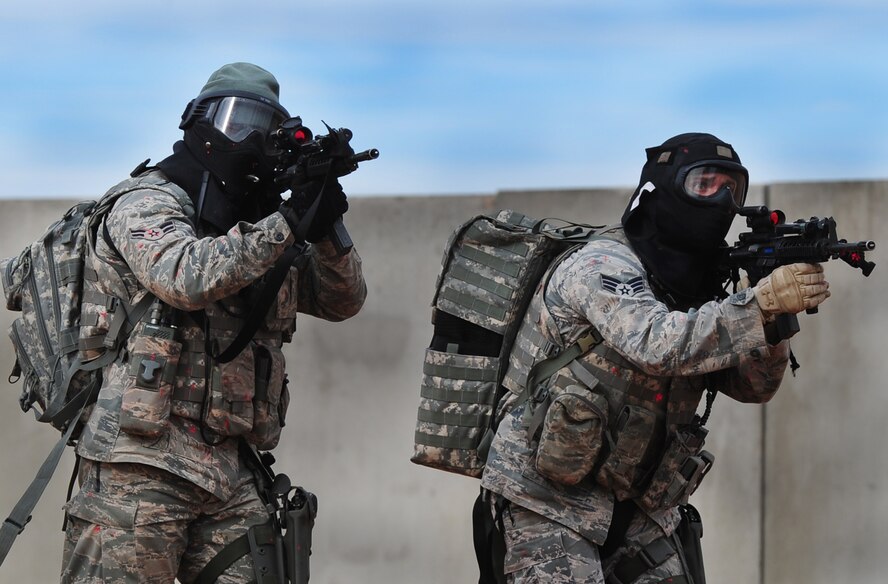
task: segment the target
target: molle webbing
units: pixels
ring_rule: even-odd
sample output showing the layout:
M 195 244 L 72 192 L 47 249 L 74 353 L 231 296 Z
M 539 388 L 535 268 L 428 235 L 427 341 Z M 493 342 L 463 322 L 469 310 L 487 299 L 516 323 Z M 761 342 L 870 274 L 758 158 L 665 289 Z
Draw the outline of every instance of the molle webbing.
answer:
M 421 401 L 417 416 L 418 423 L 415 438 L 416 444 L 428 447 L 467 450 L 477 446 L 482 430 L 487 426 L 492 414 L 491 405 L 496 388 L 497 368 L 498 359 L 489 357 L 461 355 L 428 350 L 423 368 L 423 379 L 421 389 Z
M 542 234 L 528 235 L 528 231 L 537 223 L 522 215 L 514 212 L 504 212 L 497 216 L 498 224 L 488 221 L 472 221 L 452 236 L 450 251 L 443 257 L 434 305 L 441 310 L 500 334 L 507 335 L 507 328 L 518 320 L 526 305 L 520 298 L 533 292 L 526 289 L 526 276 L 537 270 L 540 262 L 549 263 L 551 249 L 557 246 L 556 242 Z M 508 223 L 514 226 L 509 230 Z

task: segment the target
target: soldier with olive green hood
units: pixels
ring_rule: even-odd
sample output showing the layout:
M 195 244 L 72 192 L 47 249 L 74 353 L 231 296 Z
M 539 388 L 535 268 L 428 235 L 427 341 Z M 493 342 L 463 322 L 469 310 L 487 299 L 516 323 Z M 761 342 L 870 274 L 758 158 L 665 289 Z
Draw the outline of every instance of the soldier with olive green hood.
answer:
M 360 310 L 366 294 L 359 255 L 353 248 L 341 256 L 327 238 L 332 224 L 348 209 L 347 198 L 336 180 L 305 186 L 302 199 L 322 198 L 303 242 L 294 237 L 301 214 L 281 200 L 284 187 L 275 182 L 277 155 L 272 135 L 289 114 L 279 102 L 279 84 L 270 72 L 249 63 L 231 63 L 215 71 L 182 116 L 183 140 L 174 144 L 173 154 L 153 167 L 142 166 L 114 189 L 125 190 L 98 230 L 87 260 L 80 349 L 86 363 L 103 355 L 116 312 L 135 306 L 149 294 L 155 298 L 114 362 L 103 369 L 103 384 L 78 442 L 80 487 L 68 504 L 62 582 L 194 582 L 203 568 L 222 548 L 270 518 L 244 457 L 244 443 L 257 450 L 269 450 L 278 445 L 290 398 L 281 346 L 292 339 L 298 312 L 336 322 L 352 317 Z M 233 355 L 222 357 L 244 328 L 266 276 L 282 257 L 288 258 L 282 285 L 261 312 L 256 330 Z M 219 582 L 254 582 L 259 575 L 248 552 L 228 567 Z

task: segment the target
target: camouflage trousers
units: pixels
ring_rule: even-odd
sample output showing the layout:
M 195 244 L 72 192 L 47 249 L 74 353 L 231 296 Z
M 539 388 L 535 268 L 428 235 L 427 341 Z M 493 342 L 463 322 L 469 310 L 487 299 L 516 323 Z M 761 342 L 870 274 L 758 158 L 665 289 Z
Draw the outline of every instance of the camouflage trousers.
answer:
M 665 536 L 663 530 L 643 513 L 636 513 L 627 531 L 625 543 L 603 564 L 600 558 L 599 547 L 578 533 L 550 519 L 508 501 L 502 515 L 506 554 L 503 566 L 508 584 L 604 584 L 609 581 L 606 577 L 621 558 L 656 540 Z M 675 552 L 663 562 L 647 571 L 632 582 L 626 582 L 622 584 L 668 584 L 672 577 L 685 575 L 680 556 Z M 495 494 L 491 499 L 491 509 L 495 516 L 498 498 Z
M 189 482 L 164 470 L 140 464 L 118 463 L 98 463 L 83 458 L 79 475 L 80 490 L 66 506 L 67 522 L 61 579 L 62 584 L 122 584 L 127 583 L 172 584 L 176 578 L 183 584 L 192 583 L 204 566 L 227 544 L 242 535 L 253 525 L 265 523 L 269 518 L 259 498 L 252 473 L 243 467 L 231 498 L 223 501 Z M 245 584 L 255 582 L 252 561 L 248 554 L 230 566 L 216 582 L 220 584 Z

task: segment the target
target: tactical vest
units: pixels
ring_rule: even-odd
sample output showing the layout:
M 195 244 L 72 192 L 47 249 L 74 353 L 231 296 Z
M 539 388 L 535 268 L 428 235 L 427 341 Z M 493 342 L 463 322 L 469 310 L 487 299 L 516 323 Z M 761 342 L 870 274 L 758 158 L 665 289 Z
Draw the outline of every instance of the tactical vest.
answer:
M 229 345 L 245 322 L 223 301 L 208 306 L 198 320 L 156 299 L 126 342 L 129 350 L 120 353 L 128 369 L 119 418 L 120 429 L 128 434 L 157 439 L 167 431 L 170 415 L 195 420 L 217 437 L 242 436 L 262 450 L 277 446 L 289 401 L 283 354 L 279 348 L 292 337 L 296 315 L 295 296 L 289 287 L 272 309 L 251 342 L 233 359 L 225 363 L 218 363 L 207 355 L 218 352 L 213 347 Z M 90 360 L 99 357 L 109 348 L 106 344 L 120 313 L 149 295 L 119 256 L 106 236 L 104 241 L 110 250 L 106 257 L 96 251 L 96 241 L 91 241 L 86 264 L 80 338 L 81 359 Z M 158 190 L 174 197 L 189 215 L 193 215 L 192 203 L 187 194 L 160 174 L 150 172 L 134 179 L 141 188 Z M 218 344 L 208 347 L 206 338 Z M 104 235 L 100 228 L 97 237 Z
M 591 475 L 598 484 L 614 493 L 618 500 L 634 499 L 644 510 L 655 511 L 685 504 L 711 466 L 714 457 L 702 448 L 707 431 L 694 414 L 705 387 L 703 378 L 654 377 L 644 373 L 604 343 L 597 344 L 591 350 L 532 387 L 527 387 L 528 375 L 535 366 L 562 350 L 549 330 L 557 330 L 544 302 L 545 289 L 541 287 L 534 296 L 518 333 L 503 383 L 513 394 L 501 411 L 500 416 L 513 404 L 519 406 L 527 395 L 524 416 L 529 441 L 535 446 L 534 465 L 540 474 L 560 484 L 574 485 Z

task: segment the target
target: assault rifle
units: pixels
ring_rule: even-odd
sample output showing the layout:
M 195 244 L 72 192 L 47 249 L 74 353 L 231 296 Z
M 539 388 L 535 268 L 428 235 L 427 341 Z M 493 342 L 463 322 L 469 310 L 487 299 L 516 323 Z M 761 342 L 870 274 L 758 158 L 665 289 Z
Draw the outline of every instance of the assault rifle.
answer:
M 848 242 L 844 239 L 838 239 L 835 220 L 831 217 L 823 218 L 814 217 L 786 224 L 784 212 L 763 206 L 749 206 L 740 209 L 739 214 L 745 217 L 750 231 L 739 234 L 739 241 L 733 246 L 725 249 L 721 267 L 730 271 L 730 277 L 735 286 L 740 282 L 739 268 L 747 273 L 751 287 L 778 267 L 794 263 L 821 263 L 833 259 L 839 259 L 869 276 L 875 267 L 873 262 L 866 260 L 865 254 L 875 248 L 875 241 Z M 789 338 L 800 330 L 796 314 L 781 314 L 765 329 L 770 343 L 775 344 L 780 340 Z M 817 307 L 805 311 L 810 314 L 817 313 Z
M 335 180 L 357 170 L 359 163 L 377 158 L 380 152 L 374 148 L 355 153 L 350 144 L 353 133 L 347 128 L 333 129 L 324 122 L 329 134 L 314 136 L 310 129 L 302 124 L 301 116 L 286 119 L 272 135 L 273 142 L 282 152 L 275 182 L 290 188 L 297 187 L 313 180 L 321 180 L 324 185 L 331 178 Z M 334 223 L 329 236 L 340 255 L 347 253 L 352 246 L 352 241 L 340 217 Z M 323 188 L 311 206 L 316 208 L 323 193 Z

